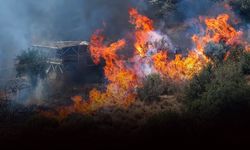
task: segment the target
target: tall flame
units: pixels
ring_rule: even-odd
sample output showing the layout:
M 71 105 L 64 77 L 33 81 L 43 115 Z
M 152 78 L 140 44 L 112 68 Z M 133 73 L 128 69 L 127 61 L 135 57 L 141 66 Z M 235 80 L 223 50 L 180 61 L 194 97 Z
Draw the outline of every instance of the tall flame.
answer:
M 149 39 L 149 32 L 153 31 L 154 29 L 153 25 L 153 21 L 147 17 L 140 14 L 138 12 L 136 9 L 132 8 L 129 12 L 130 18 L 130 23 L 131 23 L 136 26 L 135 27 L 136 31 L 135 32 L 135 41 L 134 46 L 136 50 L 137 53 L 142 57 L 144 57 L 145 56 L 148 49 L 147 48 L 147 43 Z
M 135 29 L 134 34 L 135 37 L 133 45 L 134 45 L 135 53 L 132 58 L 124 58 L 119 55 L 117 51 L 124 50 L 130 40 L 122 39 L 109 44 L 104 44 L 105 38 L 101 30 L 98 30 L 92 35 L 89 48 L 94 62 L 95 64 L 99 64 L 101 59 L 105 60 L 104 74 L 108 81 L 107 88 L 103 91 L 95 89 L 90 91 L 88 100 L 84 100 L 81 96 L 76 96 L 72 98 L 74 104 L 71 106 L 62 107 L 57 109 L 57 113 L 61 119 L 62 118 L 73 112 L 86 113 L 92 112 L 102 107 L 113 105 L 123 107 L 129 106 L 136 98 L 136 88 L 141 85 L 141 79 L 145 76 L 141 76 L 139 72 L 141 72 L 145 64 L 153 71 L 159 73 L 163 76 L 171 79 L 175 81 L 183 81 L 191 79 L 196 74 L 200 72 L 204 66 L 211 61 L 205 54 L 205 46 L 210 42 L 218 43 L 223 40 L 226 44 L 231 45 L 239 43 L 243 43 L 241 39 L 242 35 L 241 31 L 236 31 L 232 26 L 228 24 L 229 15 L 225 14 L 221 14 L 216 18 L 205 18 L 206 31 L 204 35 L 194 35 L 192 39 L 195 45 L 195 48 L 189 52 L 187 56 L 177 55 L 171 60 L 168 56 L 168 49 L 164 49 L 156 46 L 160 44 L 150 44 L 151 36 L 157 35 L 157 40 L 160 36 L 154 30 L 153 21 L 147 17 L 142 15 L 135 9 L 129 9 L 130 23 L 134 25 Z M 230 55 L 230 52 L 226 52 L 225 59 Z M 150 54 L 148 53 L 150 49 L 155 49 Z M 48 111 L 45 115 L 51 115 Z

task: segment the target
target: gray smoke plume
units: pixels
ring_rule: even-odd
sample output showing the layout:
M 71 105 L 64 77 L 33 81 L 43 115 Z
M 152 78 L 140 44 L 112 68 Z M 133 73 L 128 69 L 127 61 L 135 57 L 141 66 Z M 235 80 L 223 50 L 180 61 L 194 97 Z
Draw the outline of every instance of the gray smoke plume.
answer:
M 105 25 L 106 29 L 105 29 L 111 38 L 121 36 L 124 32 L 124 27 L 128 25 L 128 8 L 133 7 L 144 8 L 142 1 L 128 0 L 44 0 L 40 1 L 34 0 L 1 0 L 0 11 L 0 83 L 3 83 L 7 78 L 14 76 L 13 63 L 14 65 L 14 58 L 19 54 L 21 50 L 28 48 L 34 42 L 41 41 L 73 40 L 89 40 L 90 36 L 96 29 L 101 28 Z
M 161 26 L 162 30 L 168 34 L 174 43 L 174 45 L 177 45 L 180 49 L 184 50 L 185 49 L 192 49 L 192 43 L 191 39 L 192 35 L 199 33 L 200 33 L 200 29 L 201 25 L 199 18 L 200 16 L 209 17 L 215 17 L 219 14 L 224 13 L 231 13 L 231 10 L 227 10 L 224 6 L 223 0 L 177 0 L 178 2 L 176 3 L 174 11 L 169 12 L 165 14 L 164 19 L 161 19 L 158 24 Z

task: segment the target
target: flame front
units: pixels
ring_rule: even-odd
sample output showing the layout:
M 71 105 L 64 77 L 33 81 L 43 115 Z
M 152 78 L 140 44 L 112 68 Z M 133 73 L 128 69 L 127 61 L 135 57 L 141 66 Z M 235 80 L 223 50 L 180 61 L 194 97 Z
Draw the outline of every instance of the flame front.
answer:
M 163 37 L 155 31 L 152 20 L 138 13 L 137 9 L 130 9 L 129 13 L 130 17 L 130 23 L 135 26 L 133 43 L 135 52 L 131 59 L 122 57 L 117 53 L 119 51 L 127 49 L 127 43 L 132 39 L 125 39 L 125 38 L 109 44 L 104 44 L 105 37 L 102 34 L 102 30 L 98 30 L 92 35 L 89 48 L 94 62 L 95 64 L 99 64 L 102 58 L 105 62 L 104 73 L 108 83 L 104 91 L 93 89 L 90 91 L 88 100 L 83 100 L 81 96 L 76 96 L 72 98 L 74 104 L 71 106 L 62 107 L 57 109 L 57 114 L 62 118 L 73 112 L 84 113 L 90 113 L 103 107 L 115 105 L 121 107 L 128 107 L 136 98 L 136 88 L 142 85 L 141 82 L 144 77 L 140 72 L 145 68 L 145 63 L 150 71 L 158 73 L 165 77 L 169 78 L 175 81 L 183 81 L 191 79 L 196 74 L 200 72 L 211 60 L 205 55 L 205 47 L 210 42 L 218 43 L 222 41 L 229 45 L 239 44 L 244 44 L 249 47 L 242 39 L 242 31 L 236 31 L 232 26 L 228 24 L 229 15 L 225 14 L 221 14 L 216 18 L 207 18 L 203 21 L 207 27 L 204 34 L 191 36 L 193 41 L 195 48 L 188 53 L 187 56 L 183 56 L 177 53 L 173 59 L 168 57 L 168 49 L 164 49 L 156 44 L 152 44 L 152 36 Z M 230 55 L 230 52 L 226 52 L 225 59 Z M 147 54 L 150 50 L 151 54 Z M 47 114 L 51 115 L 51 113 L 44 113 Z

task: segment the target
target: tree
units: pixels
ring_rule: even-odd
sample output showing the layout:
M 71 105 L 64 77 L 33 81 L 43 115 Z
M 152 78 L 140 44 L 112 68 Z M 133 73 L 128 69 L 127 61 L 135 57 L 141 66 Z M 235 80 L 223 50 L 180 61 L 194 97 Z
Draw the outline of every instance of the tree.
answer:
M 235 10 L 236 11 L 240 13 L 240 15 L 248 21 L 250 21 L 250 12 L 249 14 L 250 10 L 250 0 L 233 0 L 235 1 L 230 1 L 230 4 Z
M 42 78 L 42 79 L 46 77 L 47 59 L 45 53 L 39 51 L 34 49 L 29 49 L 25 51 L 24 51 L 18 56 L 17 57 L 17 62 L 16 67 L 17 75 L 18 77 L 22 76 L 26 76 L 29 77 L 30 81 L 31 81 L 32 85 L 36 85 L 37 83 L 38 78 Z
M 160 17 L 164 15 L 168 12 L 175 10 L 176 6 L 176 4 L 180 1 L 178 0 L 150 0 L 149 2 L 148 0 L 149 6 L 153 9 L 151 10 L 156 10 L 154 15 L 158 16 L 159 17 Z

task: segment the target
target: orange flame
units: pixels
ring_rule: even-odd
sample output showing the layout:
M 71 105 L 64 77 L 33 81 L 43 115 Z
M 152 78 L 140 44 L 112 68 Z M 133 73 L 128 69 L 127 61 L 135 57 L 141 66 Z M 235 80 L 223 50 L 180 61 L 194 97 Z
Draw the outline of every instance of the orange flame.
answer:
M 194 76 L 192 75 L 199 73 L 200 70 L 206 65 L 206 61 L 201 58 L 198 54 L 192 51 L 189 53 L 187 57 L 182 57 L 181 55 L 177 55 L 176 54 L 175 59 L 168 61 L 167 58 L 167 53 L 162 51 L 158 53 L 157 53 L 152 57 L 154 61 L 154 65 L 157 71 L 158 71 L 165 76 L 170 77 L 170 78 L 175 80 L 176 81 L 181 81 L 185 80 L 190 79 Z
M 205 56 L 204 51 L 205 46 L 210 42 L 219 43 L 220 41 L 224 41 L 227 45 L 231 45 L 239 43 L 242 36 L 242 32 L 240 31 L 236 31 L 232 26 L 228 24 L 229 16 L 228 14 L 222 14 L 215 18 L 207 18 L 205 19 L 205 23 L 207 27 L 206 32 L 207 33 L 203 36 L 194 35 L 192 38 L 192 39 L 196 46 L 197 51 Z
M 140 83 L 142 76 L 138 75 L 142 68 L 136 66 L 146 63 L 152 67 L 155 71 L 163 76 L 170 78 L 176 81 L 188 80 L 201 71 L 204 66 L 211 61 L 205 54 L 204 50 L 206 45 L 210 42 L 218 43 L 223 40 L 227 45 L 232 45 L 239 42 L 242 34 L 240 31 L 236 31 L 233 27 L 228 24 L 229 15 L 225 14 L 221 14 L 216 18 L 206 18 L 205 23 L 207 27 L 205 35 L 194 35 L 192 39 L 195 45 L 195 49 L 189 52 L 187 56 L 185 57 L 179 54 L 174 57 L 174 59 L 170 59 L 168 56 L 167 50 L 160 50 L 159 48 L 150 56 L 145 56 L 152 45 L 149 45 L 151 32 L 154 32 L 153 21 L 149 19 L 149 18 L 138 13 L 137 9 L 130 9 L 129 13 L 130 17 L 130 23 L 135 25 L 135 42 L 134 40 L 135 55 L 130 59 L 126 60 L 120 57 L 117 52 L 125 48 L 127 41 L 124 39 L 119 40 L 110 44 L 104 44 L 105 37 L 102 35 L 102 31 L 98 30 L 92 35 L 90 43 L 90 50 L 92 58 L 95 64 L 99 64 L 101 59 L 105 60 L 104 74 L 109 82 L 105 90 L 101 91 L 96 89 L 92 89 L 89 94 L 89 99 L 85 100 L 80 96 L 71 97 L 74 103 L 73 105 L 59 108 L 56 111 L 60 119 L 74 112 L 83 113 L 90 113 L 102 107 L 116 105 L 114 106 L 127 107 L 136 99 L 136 94 L 135 89 L 142 84 Z M 134 60 L 135 56 L 140 56 L 139 62 Z M 230 51 L 225 55 L 225 60 L 230 55 Z M 45 115 L 49 116 L 54 115 L 48 112 Z
M 135 27 L 136 31 L 135 32 L 135 41 L 134 46 L 136 50 L 137 53 L 142 57 L 144 57 L 145 56 L 148 49 L 147 48 L 147 44 L 149 36 L 149 32 L 153 31 L 154 29 L 153 25 L 153 21 L 147 17 L 140 14 L 138 12 L 136 9 L 130 9 L 129 13 L 130 17 L 130 23 L 131 23 L 136 26 Z

